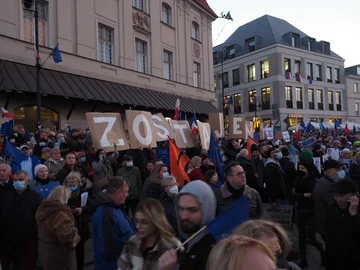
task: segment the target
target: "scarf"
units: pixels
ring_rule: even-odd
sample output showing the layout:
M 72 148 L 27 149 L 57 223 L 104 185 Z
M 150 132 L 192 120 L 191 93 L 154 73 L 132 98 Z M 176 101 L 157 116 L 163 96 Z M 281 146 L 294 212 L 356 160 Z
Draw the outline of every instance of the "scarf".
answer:
M 245 186 L 239 189 L 235 189 L 227 180 L 226 184 L 229 191 L 233 196 L 236 199 L 240 198 L 242 196 L 245 189 Z
M 43 179 L 38 178 L 40 177 L 36 177 L 36 181 L 40 183 L 42 185 L 50 184 L 48 183 L 50 182 L 49 178 Z

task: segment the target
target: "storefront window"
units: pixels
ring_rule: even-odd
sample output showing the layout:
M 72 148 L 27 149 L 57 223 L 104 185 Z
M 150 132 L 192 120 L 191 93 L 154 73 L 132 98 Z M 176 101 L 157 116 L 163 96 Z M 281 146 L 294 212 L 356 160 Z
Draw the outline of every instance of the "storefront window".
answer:
M 15 125 L 23 126 L 24 125 L 26 126 L 27 130 L 31 132 L 35 132 L 37 128 L 36 129 L 37 119 L 37 107 L 35 106 L 23 106 L 25 107 L 20 107 L 16 109 L 14 109 L 15 119 Z M 42 106 L 41 113 L 41 118 L 42 122 L 49 121 L 55 126 L 58 131 L 59 128 L 59 114 L 54 111 L 50 109 L 43 107 Z

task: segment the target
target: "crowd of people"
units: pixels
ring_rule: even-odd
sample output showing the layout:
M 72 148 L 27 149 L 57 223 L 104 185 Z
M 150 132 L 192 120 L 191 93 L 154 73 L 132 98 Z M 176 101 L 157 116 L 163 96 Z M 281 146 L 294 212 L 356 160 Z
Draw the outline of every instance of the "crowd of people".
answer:
M 12 144 L 27 157 L 21 161 L 3 152 L 0 167 L 0 256 L 2 270 L 15 269 L 43 269 L 47 270 L 84 269 L 85 242 L 92 238 L 95 270 L 157 269 L 162 270 L 239 269 L 243 270 L 304 269 L 309 266 L 306 247 L 309 243 L 317 248 L 321 262 L 329 270 L 360 270 L 360 225 L 358 185 L 360 181 L 360 143 L 358 135 L 339 132 L 304 134 L 303 140 L 312 135 L 317 140 L 313 145 L 304 149 L 298 141 L 286 142 L 282 139 L 262 140 L 250 147 L 240 140 L 229 138 L 218 139 L 218 150 L 222 157 L 222 168 L 216 168 L 206 150 L 201 149 L 201 144 L 195 149 L 183 149 L 191 159 L 185 169 L 190 180 L 180 187 L 176 178 L 171 172 L 167 142 L 158 143 L 158 148 L 143 148 L 118 152 L 115 144 L 112 152 L 93 148 L 91 134 L 85 130 L 67 129 L 57 133 L 46 129 L 31 136 L 24 129 L 15 126 L 13 135 L 2 142 Z M 247 198 L 249 220 L 236 227 L 230 235 L 224 235 L 223 240 L 217 242 L 206 226 L 243 196 Z M 293 205 L 295 211 L 292 220 L 298 230 L 299 260 L 295 262 L 288 262 L 288 256 L 292 249 L 288 234 L 280 225 L 269 219 L 264 209 L 264 202 L 275 208 L 281 205 Z M 45 199 L 35 189 L 59 181 Z M 338 152 L 338 157 L 327 155 L 330 149 Z M 320 170 L 313 160 L 320 157 L 321 163 Z M 88 194 L 86 204 L 82 202 L 84 193 Z M 0 144 L 3 151 L 7 148 Z

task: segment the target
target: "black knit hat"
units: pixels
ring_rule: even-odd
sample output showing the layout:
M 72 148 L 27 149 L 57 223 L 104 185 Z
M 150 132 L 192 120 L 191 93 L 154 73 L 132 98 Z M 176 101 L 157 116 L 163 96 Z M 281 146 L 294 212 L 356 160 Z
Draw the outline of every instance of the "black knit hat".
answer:
M 259 151 L 259 147 L 255 144 L 252 144 L 251 147 L 251 153 L 255 151 Z
M 214 170 L 207 170 L 205 173 L 204 177 L 205 177 L 206 182 L 209 182 L 214 175 L 215 175 L 216 171 Z
M 358 192 L 358 187 L 356 183 L 354 181 L 350 180 L 340 180 L 331 186 L 331 192 L 335 193 L 344 194 L 350 193 L 354 193 Z
M 342 167 L 342 163 L 338 162 L 337 160 L 329 159 L 328 160 L 324 162 L 323 167 L 325 171 L 332 168 L 338 169 Z

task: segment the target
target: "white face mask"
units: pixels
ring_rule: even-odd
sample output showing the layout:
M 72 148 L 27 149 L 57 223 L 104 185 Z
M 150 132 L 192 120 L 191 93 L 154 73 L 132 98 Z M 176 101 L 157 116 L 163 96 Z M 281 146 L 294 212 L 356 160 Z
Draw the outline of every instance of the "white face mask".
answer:
M 169 193 L 172 194 L 178 194 L 178 187 L 179 186 L 175 185 L 173 186 L 169 189 Z

